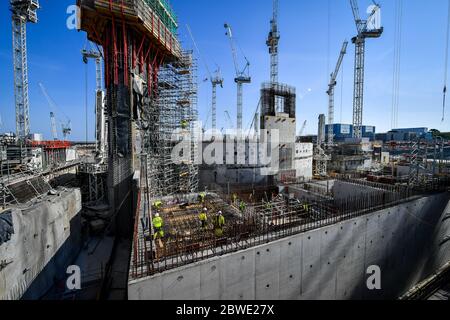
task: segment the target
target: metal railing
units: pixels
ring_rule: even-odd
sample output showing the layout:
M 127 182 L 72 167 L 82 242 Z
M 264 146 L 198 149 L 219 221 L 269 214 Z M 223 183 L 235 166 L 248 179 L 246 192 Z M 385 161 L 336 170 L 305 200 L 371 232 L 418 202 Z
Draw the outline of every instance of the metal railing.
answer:
M 41 175 L 37 174 L 32 171 L 25 171 L 21 170 L 11 175 L 5 176 L 0 178 L 0 208 L 4 209 L 12 205 L 18 205 L 27 203 L 48 193 L 52 188 L 48 182 Z
M 197 217 L 194 213 L 185 221 L 183 227 L 175 232 L 171 231 L 181 226 L 167 224 L 165 228 L 165 237 L 159 245 L 153 241 L 151 231 L 145 228 L 145 223 L 138 222 L 135 232 L 134 253 L 130 275 L 131 279 L 137 279 L 221 255 L 239 251 L 312 230 L 362 216 L 414 200 L 420 196 L 420 192 L 408 188 L 404 186 L 392 186 L 357 180 L 347 179 L 345 182 L 358 184 L 369 188 L 367 194 L 339 199 L 335 199 L 327 197 L 318 200 L 298 199 L 291 199 L 281 196 L 270 202 L 250 206 L 243 212 L 232 215 L 227 215 L 227 222 L 222 236 L 216 237 L 213 221 L 208 224 L 206 230 L 200 227 Z M 445 180 L 433 186 L 428 192 L 448 190 L 449 181 Z M 238 211 L 236 207 L 230 206 L 222 209 Z M 186 210 L 187 215 L 191 214 Z

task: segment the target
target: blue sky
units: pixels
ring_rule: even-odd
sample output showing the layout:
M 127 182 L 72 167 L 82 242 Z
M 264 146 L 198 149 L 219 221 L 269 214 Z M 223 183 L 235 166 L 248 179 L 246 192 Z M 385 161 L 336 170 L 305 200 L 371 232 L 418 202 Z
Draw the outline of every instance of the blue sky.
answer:
M 356 32 L 349 1 L 345 0 L 280 0 L 280 81 L 297 87 L 297 105 L 298 127 L 307 119 L 306 133 L 315 134 L 317 130 L 317 118 L 320 113 L 327 113 L 328 99 L 326 93 L 329 75 L 334 68 L 342 43 L 346 39 L 350 41 Z M 251 63 L 252 84 L 244 87 L 244 127 L 249 125 L 259 100 L 260 84 L 269 79 L 269 55 L 265 43 L 272 11 L 271 0 L 172 0 L 172 4 L 178 15 L 180 39 L 186 48 L 193 48 L 185 26 L 189 24 L 202 54 L 212 70 L 219 64 L 225 79 L 225 87 L 218 91 L 218 127 L 229 126 L 223 110 L 229 110 L 235 124 L 236 106 L 236 87 L 234 83 L 234 70 L 230 47 L 223 26 L 224 22 L 231 24 L 236 38 Z M 80 51 L 85 46 L 86 38 L 83 32 L 71 31 L 66 28 L 67 8 L 75 0 L 41 0 L 38 25 L 28 25 L 28 40 L 31 126 L 33 132 L 41 132 L 50 137 L 49 107 L 37 83 L 42 82 L 59 107 L 60 119 L 65 113 L 72 120 L 73 132 L 72 139 L 85 140 L 85 66 L 82 62 Z M 406 0 L 404 6 L 399 118 L 399 127 L 424 126 L 450 132 L 450 114 L 447 108 L 447 121 L 441 123 L 447 5 L 447 0 Z M 382 8 L 382 21 L 385 31 L 382 38 L 367 41 L 364 123 L 377 126 L 377 132 L 390 130 L 394 49 L 394 0 L 380 0 Z M 0 40 L 0 111 L 3 121 L 2 131 L 15 130 L 10 13 L 7 7 L 8 1 L 0 1 Z M 343 66 L 344 76 L 336 88 L 336 122 L 352 123 L 353 68 L 354 47 L 350 42 Z M 209 114 L 211 95 L 210 83 L 201 81 L 208 75 L 202 63 L 199 59 L 199 105 L 200 117 L 204 122 Z M 94 66 L 92 62 L 88 65 L 89 89 L 89 107 L 90 139 L 92 139 L 94 123 L 93 93 L 95 86 Z M 371 1 L 359 0 L 361 17 Z M 328 27 L 328 7 L 330 7 L 330 34 Z M 343 92 L 341 113 L 341 91 Z

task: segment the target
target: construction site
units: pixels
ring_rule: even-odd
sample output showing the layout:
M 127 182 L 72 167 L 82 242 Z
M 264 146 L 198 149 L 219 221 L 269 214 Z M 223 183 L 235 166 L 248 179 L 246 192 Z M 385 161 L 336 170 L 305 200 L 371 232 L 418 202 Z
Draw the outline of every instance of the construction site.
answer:
M 228 22 L 223 25 L 231 52 L 234 79 L 226 79 L 219 68 L 212 73 L 188 24 L 186 29 L 189 43 L 181 43 L 179 19 L 169 0 L 77 0 L 77 31 L 85 36 L 87 45 L 80 49 L 80 62 L 88 67 L 91 60 L 95 62 L 95 92 L 89 92 L 96 104 L 90 107 L 95 115 L 95 141 L 75 142 L 71 119 L 62 111 L 41 82 L 38 86 L 50 109 L 51 140 L 31 130 L 27 48 L 27 26 L 37 24 L 41 6 L 38 0 L 9 0 L 12 20 L 15 118 L 16 132 L 0 134 L 0 300 L 341 300 L 448 300 L 450 279 L 450 135 L 426 128 L 395 129 L 398 125 L 398 96 L 393 98 L 392 131 L 377 134 L 376 127 L 364 125 L 365 86 L 366 40 L 376 43 L 385 30 L 381 23 L 381 5 L 373 3 L 367 17 L 362 18 L 358 0 L 347 1 L 344 7 L 353 14 L 356 34 L 348 34 L 354 47 L 353 121 L 351 125 L 335 123 L 335 93 L 350 44 L 344 40 L 328 83 L 324 83 L 328 114 L 316 113 L 318 134 L 305 135 L 303 95 L 297 87 L 279 81 L 279 44 L 281 40 L 279 8 L 283 0 L 264 1 L 271 18 L 266 44 L 270 60 L 270 76 L 257 87 L 259 102 L 255 106 L 246 102 L 244 87 L 255 86 L 249 60 L 235 36 L 237 32 Z M 235 83 L 235 96 L 229 99 L 237 118 L 233 121 L 228 110 L 222 110 L 218 90 Z M 375 265 L 383 271 L 382 290 L 372 290 L 366 286 L 368 268 Z M 69 266 L 77 266 L 81 273 L 80 288 L 70 288 L 67 284 Z M 202 107 L 199 96 L 201 86 L 208 85 L 208 104 Z M 208 110 L 212 121 L 202 125 L 204 109 Z M 231 127 L 219 130 L 223 113 Z M 247 129 L 244 124 L 245 119 L 253 120 Z M 202 71 L 208 76 L 201 84 Z

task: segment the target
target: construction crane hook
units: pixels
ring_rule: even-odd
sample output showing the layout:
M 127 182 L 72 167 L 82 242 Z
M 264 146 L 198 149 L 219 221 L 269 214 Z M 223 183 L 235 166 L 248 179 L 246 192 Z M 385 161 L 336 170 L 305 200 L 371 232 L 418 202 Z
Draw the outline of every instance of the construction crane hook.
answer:
M 447 86 L 444 86 L 443 93 L 443 107 L 442 122 L 446 121 L 445 120 L 445 114 L 446 104 L 446 100 Z

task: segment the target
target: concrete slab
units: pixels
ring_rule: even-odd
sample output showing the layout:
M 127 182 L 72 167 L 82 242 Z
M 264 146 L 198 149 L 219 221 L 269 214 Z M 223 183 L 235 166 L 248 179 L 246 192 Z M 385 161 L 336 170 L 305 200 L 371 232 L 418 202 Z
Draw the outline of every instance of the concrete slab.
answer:
M 448 197 L 433 196 L 424 200 L 418 200 L 414 203 L 387 209 L 376 213 L 280 240 L 275 242 L 223 256 L 199 263 L 186 266 L 177 270 L 130 283 L 129 294 L 131 298 L 180 299 L 224 299 L 229 300 L 250 299 L 361 299 L 396 298 L 412 279 L 419 278 L 431 270 L 442 261 L 450 258 L 449 244 L 440 244 L 432 235 L 450 234 L 450 221 L 437 224 L 431 228 L 422 226 L 429 216 L 444 208 Z M 366 285 L 367 275 L 367 267 L 372 264 L 382 265 L 382 292 L 369 292 Z M 414 230 L 431 234 L 429 244 L 420 243 L 428 237 L 415 237 Z M 434 256 L 429 263 L 430 267 L 424 268 L 419 256 Z M 428 249 L 417 252 L 421 246 Z M 428 205 L 431 212 L 424 209 Z

